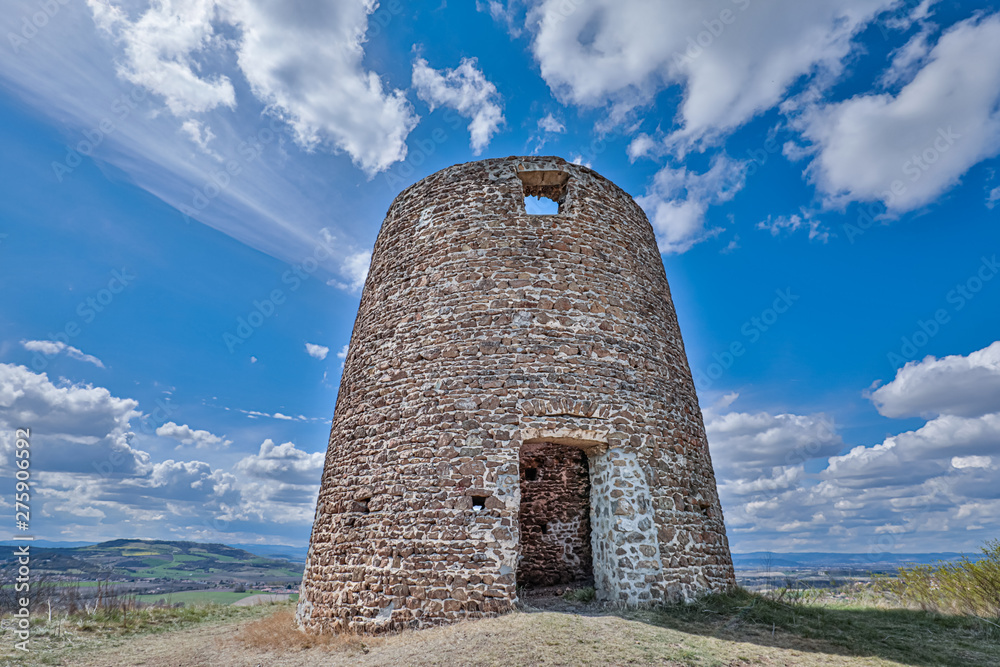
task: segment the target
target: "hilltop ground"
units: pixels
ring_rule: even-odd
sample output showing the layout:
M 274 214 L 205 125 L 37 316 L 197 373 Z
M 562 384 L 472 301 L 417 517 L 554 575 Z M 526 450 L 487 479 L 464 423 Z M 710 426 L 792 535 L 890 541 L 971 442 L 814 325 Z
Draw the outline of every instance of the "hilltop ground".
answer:
M 37 634 L 30 659 L 6 664 L 78 665 L 82 667 L 121 667 L 135 665 L 184 667 L 275 666 L 285 667 L 393 665 L 616 665 L 725 666 L 908 665 L 926 667 L 933 665 L 977 666 L 1000 665 L 1000 635 L 977 620 L 914 611 L 832 603 L 782 603 L 739 592 L 731 596 L 717 596 L 693 605 L 642 611 L 615 611 L 556 598 L 534 600 L 521 611 L 496 618 L 381 637 L 339 637 L 318 642 L 300 634 L 292 627 L 293 607 L 289 603 L 255 608 L 226 608 L 223 614 L 206 614 L 202 623 L 177 624 L 181 629 L 142 634 L 121 634 L 110 627 L 75 633 L 75 640 Z M 0 660 L 14 658 L 5 632 Z

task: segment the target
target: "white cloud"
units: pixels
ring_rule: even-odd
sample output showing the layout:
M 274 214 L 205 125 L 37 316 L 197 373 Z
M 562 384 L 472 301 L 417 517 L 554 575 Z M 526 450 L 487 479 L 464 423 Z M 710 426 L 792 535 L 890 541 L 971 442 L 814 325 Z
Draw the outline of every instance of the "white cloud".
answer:
M 870 552 L 874 561 L 884 552 L 973 549 L 981 539 L 957 537 L 956 531 L 1000 530 L 1000 489 L 996 484 L 994 463 L 1000 456 L 1000 409 L 994 401 L 994 412 L 970 418 L 943 413 L 918 429 L 903 432 L 870 446 L 858 445 L 841 455 L 844 445 L 831 418 L 824 415 L 806 415 L 732 412 L 726 410 L 738 395 L 730 394 L 703 412 L 731 541 L 742 550 L 804 551 L 808 550 Z M 941 381 L 952 387 L 959 381 L 957 377 Z M 946 357 L 949 367 L 956 365 L 954 358 Z M 922 398 L 913 405 L 928 404 Z
M 25 367 L 11 364 L 0 364 L 0 416 L 11 429 L 28 427 L 39 433 L 60 436 L 72 436 L 78 443 L 101 446 L 112 449 L 128 449 L 129 419 L 140 415 L 137 401 L 113 397 L 107 389 L 84 384 L 53 384 L 45 373 L 36 374 Z
M 721 228 L 705 229 L 705 217 L 708 206 L 730 200 L 743 187 L 745 179 L 744 164 L 720 154 L 715 156 L 708 171 L 701 173 L 689 171 L 687 167 L 663 167 L 655 176 L 645 195 L 636 198 L 637 203 L 645 210 L 655 231 L 660 251 L 667 253 L 683 253 L 696 244 L 719 233 Z
M 322 418 L 310 418 L 303 415 L 293 416 L 286 415 L 280 412 L 269 413 L 258 411 L 235 408 L 235 410 L 247 415 L 252 419 L 256 419 L 262 417 L 287 421 L 322 421 Z
M 556 118 L 550 113 L 549 113 L 538 121 L 538 127 L 539 131 L 551 133 L 565 133 L 566 129 L 564 123 Z
M 39 340 L 22 340 L 21 344 L 24 349 L 50 357 L 63 353 L 70 358 L 89 363 L 101 368 L 105 368 L 103 362 L 95 356 L 83 353 L 80 349 L 69 345 L 61 341 Z
M 371 261 L 371 251 L 361 251 L 349 254 L 341 263 L 339 269 L 340 275 L 345 278 L 346 282 L 334 279 L 329 280 L 327 284 L 352 292 L 360 292 L 364 286 L 367 276 Z
M 124 60 L 117 70 L 120 76 L 133 84 L 140 85 L 161 96 L 172 113 L 178 116 L 207 111 L 219 106 L 234 107 L 236 103 L 234 89 L 230 80 L 225 75 L 199 76 L 202 65 L 195 57 L 198 53 L 220 48 L 225 43 L 215 35 L 212 22 L 216 15 L 216 0 L 166 0 L 153 4 L 134 21 L 129 20 L 128 10 L 107 0 L 87 0 L 96 24 L 102 29 L 114 35 L 124 48 Z
M 41 119 L 61 129 L 67 153 L 51 156 L 59 180 L 80 178 L 70 165 L 81 159 L 122 170 L 132 182 L 181 212 L 188 222 L 201 222 L 282 261 L 299 264 L 317 248 L 317 233 L 324 225 L 335 230 L 339 242 L 319 264 L 325 280 L 341 273 L 341 267 L 360 248 L 371 247 L 370 228 L 349 222 L 365 210 L 365 175 L 348 162 L 375 164 L 381 155 L 400 154 L 405 147 L 400 140 L 393 145 L 391 128 L 385 124 L 387 115 L 329 89 L 348 79 L 339 69 L 316 65 L 323 88 L 291 66 L 281 69 L 291 83 L 301 80 L 314 105 L 332 108 L 322 96 L 327 94 L 364 132 L 350 150 L 338 148 L 332 135 L 324 144 L 299 149 L 290 116 L 269 101 L 260 101 L 247 91 L 237 60 L 243 30 L 227 24 L 229 13 L 214 20 L 212 44 L 187 56 L 195 75 L 209 81 L 218 73 L 229 78 L 236 88 L 237 107 L 221 106 L 179 117 L 168 110 L 163 97 L 116 75 L 114 63 L 128 64 L 121 41 L 94 27 L 94 14 L 85 2 L 61 4 L 58 15 L 0 68 L 0 85 Z M 360 18 L 354 58 L 362 64 L 367 5 L 362 0 L 322 1 L 287 19 L 329 9 Z M 9 0 L 0 14 L 0 34 L 20 34 L 22 18 L 39 11 L 36 0 Z M 295 52 L 307 36 L 336 44 L 351 52 L 350 42 L 333 40 L 337 30 L 326 32 L 322 21 L 317 21 L 315 34 L 289 25 L 287 36 L 276 41 Z M 114 1 L 113 7 L 128 7 L 127 21 L 136 22 L 150 9 L 150 0 Z M 200 123 L 199 135 L 225 162 L 201 150 L 183 127 L 190 119 Z M 330 216 L 330 178 L 340 184 L 336 216 Z M 226 12 L 246 10 L 245 0 L 219 0 Z M 304 154 L 313 148 L 350 153 L 342 158 L 327 154 Z M 176 13 L 181 5 L 175 2 L 156 5 Z M 360 65 L 356 75 L 367 79 L 372 72 Z M 271 3 L 272 11 L 287 14 L 287 8 Z M 320 61 L 320 51 L 309 50 L 309 57 Z M 341 21 L 338 30 L 348 31 L 350 21 Z M 231 164 L 238 173 L 232 176 L 224 169 Z M 314 178 L 321 171 L 327 178 Z
M 364 69 L 364 47 L 369 15 L 378 4 L 369 0 L 327 0 L 306 5 L 293 12 L 283 3 L 258 0 L 234 0 L 223 15 L 242 31 L 238 49 L 238 64 L 257 97 L 264 101 L 293 128 L 297 142 L 306 149 L 326 145 L 346 152 L 358 166 L 370 175 L 383 170 L 406 156 L 405 139 L 418 121 L 402 90 L 388 91 L 377 73 Z
M 996 206 L 997 202 L 1000 201 L 1000 186 L 999 186 L 992 189 L 987 196 L 986 204 L 987 208 L 992 209 Z
M 319 484 L 325 458 L 322 451 L 310 454 L 296 448 L 295 444 L 289 441 L 277 446 L 271 439 L 266 439 L 261 445 L 258 453 L 243 458 L 236 464 L 236 470 L 256 478 L 269 479 L 292 484 Z
M 470 120 L 468 127 L 470 134 L 470 145 L 476 156 L 488 145 L 492 137 L 505 121 L 500 104 L 501 98 L 494 84 L 486 79 L 482 71 L 477 68 L 477 59 L 464 58 L 456 69 L 436 70 L 430 67 L 425 59 L 419 58 L 414 61 L 412 78 L 418 97 L 427 103 L 432 111 L 439 106 L 451 108 Z
M 992 460 L 990 456 L 966 456 L 964 457 L 953 457 L 951 461 L 951 466 L 958 469 L 973 468 L 991 468 Z
M 716 469 L 726 480 L 756 480 L 778 469 L 778 476 L 789 475 L 790 470 L 810 460 L 827 457 L 840 451 L 844 446 L 831 417 L 821 414 L 807 415 L 733 412 L 721 413 L 716 411 L 726 408 L 737 396 L 729 394 L 720 405 L 704 410 L 705 426 Z
M 791 122 L 812 144 L 815 156 L 809 167 L 810 174 L 831 205 L 841 205 L 851 200 L 868 201 L 882 200 L 892 213 L 905 212 L 930 203 L 956 183 L 971 166 L 1000 152 L 1000 14 L 961 21 L 946 31 L 926 57 L 927 62 L 897 94 L 862 94 L 838 103 L 807 105 Z M 890 79 L 901 77 L 902 65 L 889 70 Z M 924 46 L 919 43 L 911 49 L 918 54 Z M 902 60 L 909 61 L 916 57 L 908 53 Z
M 306 342 L 305 345 L 305 349 L 308 355 L 320 360 L 324 360 L 327 356 L 329 352 L 329 347 Z
M 882 86 L 890 86 L 897 83 L 910 81 L 918 69 L 922 65 L 930 51 L 931 45 L 929 41 L 932 31 L 932 26 L 927 26 L 915 35 L 904 45 L 893 52 L 891 65 L 882 75 L 881 80 Z
M 893 4 L 891 0 L 862 0 L 802 2 L 788 0 L 766 3 L 726 0 L 692 3 L 678 0 L 651 3 L 640 0 L 541 0 L 528 11 L 524 25 L 532 32 L 532 49 L 543 77 L 561 101 L 586 106 L 612 106 L 612 115 L 618 117 L 635 107 L 650 104 L 658 92 L 671 85 L 680 84 L 684 91 L 676 129 L 667 139 L 668 146 L 680 149 L 725 133 L 780 102 L 791 84 L 818 71 L 838 71 L 851 46 L 851 38 L 881 10 Z M 490 9 L 494 16 L 510 15 L 499 10 Z
M 215 136 L 211 129 L 206 125 L 199 121 L 194 119 L 188 119 L 182 123 L 181 130 L 202 152 L 218 160 L 222 158 L 208 145 L 214 140 Z
M 235 44 L 238 65 L 255 95 L 291 126 L 297 143 L 308 150 L 324 145 L 347 153 L 359 168 L 371 175 L 406 157 L 405 138 L 418 120 L 401 90 L 387 91 L 380 77 L 362 66 L 368 17 L 377 4 L 364 0 L 315 2 L 302 11 L 289 12 L 284 5 L 261 0 L 168 0 L 153 4 L 132 21 L 124 8 L 107 0 L 88 0 L 96 22 L 124 45 L 125 63 L 118 71 L 122 77 L 163 97 L 171 112 L 182 117 L 220 107 L 236 107 L 235 91 L 229 78 L 222 74 L 199 76 L 206 64 L 197 55 L 214 55 L 219 62 Z M 214 31 L 215 22 L 228 23 L 240 32 L 237 40 L 227 40 Z
M 816 240 L 826 244 L 831 235 L 828 229 L 820 221 L 815 219 L 808 212 L 801 215 L 795 214 L 788 216 L 780 216 L 773 218 L 769 215 L 767 219 L 758 223 L 756 228 L 760 230 L 768 230 L 772 236 L 777 236 L 784 232 L 793 233 L 800 229 L 808 229 L 808 237 L 810 241 Z
M 245 481 L 242 511 L 248 515 L 256 515 L 264 519 L 275 521 L 293 520 L 306 525 L 313 519 L 325 457 L 323 452 L 309 454 L 299 449 L 291 441 L 276 446 L 271 439 L 266 439 L 261 445 L 258 453 L 247 456 L 238 462 L 235 469 Z
M 276 446 L 268 439 L 257 453 L 242 457 L 231 472 L 203 460 L 153 460 L 148 453 L 134 448 L 130 443 L 137 438 L 169 437 L 205 446 L 204 455 L 212 456 L 216 447 L 228 444 L 210 433 L 168 421 L 152 435 L 135 436 L 128 421 L 142 416 L 134 399 L 114 397 L 104 388 L 71 383 L 53 384 L 45 374 L 37 374 L 21 366 L 0 363 L 0 469 L 4 478 L 10 480 L 13 449 L 15 428 L 31 428 L 32 478 L 38 482 L 32 500 L 33 525 L 51 537 L 105 539 L 143 535 L 171 539 L 243 541 L 245 536 L 303 535 L 312 519 L 324 454 L 305 454 L 289 443 Z
M 985 348 L 973 352 L 966 356 L 952 355 L 939 358 L 929 356 L 920 361 L 911 361 L 897 371 L 896 377 L 889 383 L 871 392 L 870 397 L 880 414 L 889 417 L 930 416 L 946 414 L 968 417 L 977 417 L 1000 411 L 1000 340 Z
M 228 447 L 232 441 L 216 435 L 206 430 L 196 430 L 186 425 L 179 425 L 171 421 L 169 421 L 156 428 L 155 433 L 160 436 L 169 437 L 185 445 L 193 445 L 197 448 Z

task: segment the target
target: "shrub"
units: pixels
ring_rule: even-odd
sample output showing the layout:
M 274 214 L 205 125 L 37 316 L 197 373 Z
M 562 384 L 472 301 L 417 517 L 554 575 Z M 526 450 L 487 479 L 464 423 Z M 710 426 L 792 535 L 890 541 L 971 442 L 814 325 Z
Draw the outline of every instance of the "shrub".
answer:
M 964 556 L 958 562 L 933 565 L 921 565 L 908 568 L 900 568 L 897 581 L 888 587 L 903 600 L 927 610 L 976 616 L 993 624 L 1000 620 L 1000 540 L 990 540 L 981 548 L 983 556 L 976 561 Z

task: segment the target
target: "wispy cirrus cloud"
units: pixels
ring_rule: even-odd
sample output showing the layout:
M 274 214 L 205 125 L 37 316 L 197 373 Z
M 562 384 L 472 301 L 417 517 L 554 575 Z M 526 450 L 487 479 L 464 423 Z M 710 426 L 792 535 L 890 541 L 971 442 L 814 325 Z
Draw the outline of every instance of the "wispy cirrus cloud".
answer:
M 70 358 L 92 364 L 100 368 L 105 368 L 104 363 L 95 356 L 84 353 L 80 349 L 60 341 L 44 340 L 22 340 L 21 344 L 24 349 L 50 357 L 63 354 Z

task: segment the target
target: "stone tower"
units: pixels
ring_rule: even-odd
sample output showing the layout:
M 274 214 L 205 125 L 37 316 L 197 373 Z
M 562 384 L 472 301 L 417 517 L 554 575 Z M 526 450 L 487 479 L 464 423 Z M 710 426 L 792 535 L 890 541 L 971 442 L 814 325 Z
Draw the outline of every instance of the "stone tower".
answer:
M 440 171 L 407 188 L 391 205 L 376 242 L 340 385 L 298 610 L 299 624 L 308 631 L 351 629 L 366 632 L 420 626 L 494 614 L 511 608 L 522 588 L 592 582 L 599 599 L 630 606 L 686 598 L 734 585 L 734 574 L 700 409 L 653 231 L 642 210 L 628 194 L 592 170 L 551 157 L 512 157 L 461 164 Z M 558 215 L 528 215 L 525 196 L 547 197 L 559 203 Z

